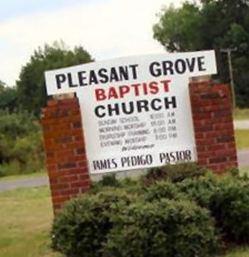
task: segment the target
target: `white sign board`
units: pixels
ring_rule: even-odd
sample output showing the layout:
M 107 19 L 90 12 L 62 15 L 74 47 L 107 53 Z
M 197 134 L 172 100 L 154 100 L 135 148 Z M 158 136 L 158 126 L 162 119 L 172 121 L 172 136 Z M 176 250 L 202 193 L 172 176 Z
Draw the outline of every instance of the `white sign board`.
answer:
M 216 73 L 215 51 L 194 52 L 143 56 L 122 58 L 106 61 L 96 62 L 45 72 L 48 95 L 76 92 L 80 102 L 86 148 L 90 172 L 95 173 L 153 167 L 171 163 L 186 161 L 196 161 L 195 143 L 188 85 L 190 77 L 207 75 Z

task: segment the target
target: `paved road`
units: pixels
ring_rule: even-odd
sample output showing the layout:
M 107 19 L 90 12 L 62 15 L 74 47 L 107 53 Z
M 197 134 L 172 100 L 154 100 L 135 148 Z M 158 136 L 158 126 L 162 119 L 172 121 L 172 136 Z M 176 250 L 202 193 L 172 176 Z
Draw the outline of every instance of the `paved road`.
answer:
M 238 162 L 240 167 L 249 167 L 249 149 L 245 150 L 242 150 L 238 152 Z
M 249 120 L 240 120 L 242 121 L 237 120 L 235 122 L 234 120 L 234 125 L 235 129 L 249 129 Z
M 39 186 L 48 185 L 48 180 L 47 176 L 45 176 L 43 177 L 27 179 L 19 179 L 17 180 L 0 182 L 0 192 L 1 192 L 18 188 L 38 187 Z M 249 167 L 249 149 L 245 150 L 243 150 L 238 152 L 238 158 L 239 166 L 242 167 Z M 95 179 L 100 179 L 98 178 L 92 178 Z
M 43 177 L 34 178 L 20 179 L 16 180 L 6 181 L 0 182 L 0 192 L 1 192 L 18 188 L 38 187 L 40 186 L 47 185 L 48 183 L 48 177 L 46 176 L 41 176 Z

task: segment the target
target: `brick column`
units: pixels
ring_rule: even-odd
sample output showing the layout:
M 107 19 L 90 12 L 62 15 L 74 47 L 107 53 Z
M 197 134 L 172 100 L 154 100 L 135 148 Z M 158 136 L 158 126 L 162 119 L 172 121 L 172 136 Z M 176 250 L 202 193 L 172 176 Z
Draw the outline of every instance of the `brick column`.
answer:
M 79 104 L 77 98 L 70 98 L 72 99 L 54 100 L 48 101 L 47 107 L 43 109 L 41 122 L 43 127 L 44 143 L 46 151 L 46 164 L 50 182 L 50 186 L 54 211 L 58 211 L 66 201 L 88 190 L 90 186 L 90 180 L 87 165 L 87 163 L 82 128 L 82 124 Z
M 232 107 L 232 102 L 229 85 L 219 84 L 215 84 L 211 82 L 193 82 L 189 85 L 195 136 L 197 150 L 198 164 L 205 166 L 217 172 L 221 172 L 229 168 L 238 167 L 235 141 L 233 124 Z

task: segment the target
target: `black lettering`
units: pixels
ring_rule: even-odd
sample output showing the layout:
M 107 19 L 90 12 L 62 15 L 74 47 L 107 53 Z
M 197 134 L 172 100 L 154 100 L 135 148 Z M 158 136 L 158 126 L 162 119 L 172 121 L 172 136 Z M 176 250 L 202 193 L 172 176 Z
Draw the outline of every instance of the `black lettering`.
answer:
M 190 72 L 193 72 L 195 67 L 196 62 L 196 58 L 191 58 L 191 62 L 189 59 L 186 59 L 186 63 Z
M 121 66 L 120 65 L 119 70 L 120 80 L 129 80 L 129 77 L 128 68 L 126 65 L 125 67 Z
M 72 75 L 71 73 L 67 73 L 68 83 L 69 87 L 78 87 L 78 85 L 77 84 L 73 84 L 73 80 Z
M 160 64 L 158 62 L 154 62 L 150 64 L 149 69 L 152 76 L 157 77 L 162 75 L 161 70 L 160 68 L 156 68 L 156 67 L 160 67 Z
M 66 75 L 64 74 L 59 74 L 55 76 L 56 80 L 56 84 L 58 89 L 61 89 L 61 84 L 65 82 L 66 80 Z
M 143 108 L 147 113 L 149 111 L 148 102 L 147 100 L 139 100 L 141 101 L 137 101 L 137 110 L 139 113 L 143 111 Z
M 96 116 L 99 118 L 102 118 L 106 116 L 106 113 L 104 112 L 101 113 L 100 110 L 105 110 L 105 107 L 101 105 L 99 106 L 97 106 L 94 111 Z
M 127 108 L 127 104 L 125 103 L 121 103 L 123 113 L 128 114 L 132 114 L 134 111 L 134 103 L 132 102 L 127 103 L 129 104 L 129 108 Z
M 130 67 L 132 71 L 133 79 L 137 79 L 137 70 L 138 64 L 136 64 L 128 66 Z
M 84 80 L 87 78 L 83 75 L 87 72 L 84 71 L 80 71 L 82 72 L 78 72 L 79 85 L 82 86 L 87 86 L 87 83 L 84 83 Z
M 98 84 L 98 80 L 94 70 L 91 70 L 89 74 L 89 83 L 90 85 L 94 84 Z
M 157 99 L 153 99 L 151 102 L 151 105 L 152 109 L 158 111 L 162 109 L 161 100 L 156 98 Z M 160 103 L 159 104 L 159 105 L 156 106 L 156 102 Z
M 114 81 L 118 82 L 116 81 L 119 81 L 119 78 L 116 70 L 115 67 L 112 67 L 110 71 L 110 82 Z
M 175 69 L 177 73 L 182 74 L 186 72 L 186 63 L 183 61 L 185 60 L 179 59 L 177 61 L 176 59 L 175 65 Z
M 107 74 L 105 73 L 107 73 L 107 69 L 103 68 L 99 70 L 98 73 L 99 77 L 100 77 L 102 78 L 98 80 L 102 83 L 107 83 L 109 79 Z
M 206 71 L 206 68 L 202 66 L 205 64 L 204 60 L 204 56 L 202 56 L 197 58 L 198 62 L 198 67 L 199 71 Z
M 176 108 L 177 106 L 176 101 L 176 97 L 175 96 L 171 97 L 171 99 L 170 101 L 168 97 L 164 98 L 165 105 L 166 109 L 169 109 L 171 104 L 172 106 L 172 108 Z
M 176 160 L 175 152 L 170 152 L 169 154 L 171 159 L 169 159 L 173 162 L 177 161 Z
M 113 168 L 117 168 L 117 164 L 115 160 L 116 159 L 104 159 L 102 160 L 94 160 L 93 162 L 93 166 L 94 170 L 104 170 Z
M 171 61 L 165 61 L 162 63 L 163 67 L 163 74 L 165 75 L 169 75 L 169 74 L 173 75 L 174 73 L 173 66 L 173 62 Z
M 114 104 L 113 106 L 110 104 L 108 104 L 108 112 L 109 116 L 113 116 L 113 112 L 115 115 L 119 115 L 120 113 L 119 107 L 118 103 Z

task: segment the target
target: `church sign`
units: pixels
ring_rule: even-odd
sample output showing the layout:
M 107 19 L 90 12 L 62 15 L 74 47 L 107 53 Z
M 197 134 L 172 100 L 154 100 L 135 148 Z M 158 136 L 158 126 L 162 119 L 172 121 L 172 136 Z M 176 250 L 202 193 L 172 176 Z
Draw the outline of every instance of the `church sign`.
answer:
M 48 95 L 76 93 L 80 103 L 85 143 L 90 173 L 98 173 L 145 168 L 186 161 L 196 161 L 196 149 L 194 137 L 193 125 L 188 86 L 190 77 L 202 76 L 216 73 L 215 51 L 202 51 L 197 52 L 151 55 L 128 57 L 104 61 L 94 62 L 56 70 L 48 71 L 45 74 Z

